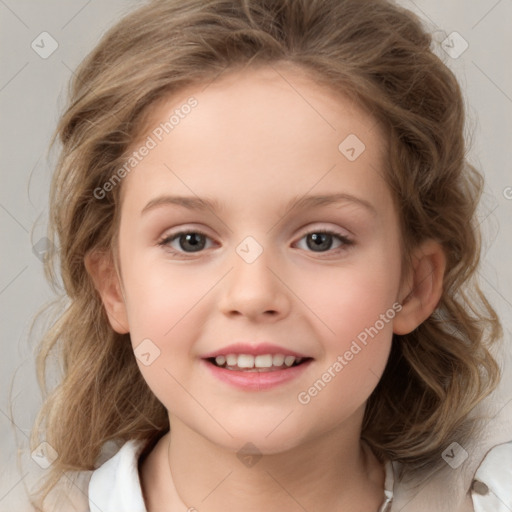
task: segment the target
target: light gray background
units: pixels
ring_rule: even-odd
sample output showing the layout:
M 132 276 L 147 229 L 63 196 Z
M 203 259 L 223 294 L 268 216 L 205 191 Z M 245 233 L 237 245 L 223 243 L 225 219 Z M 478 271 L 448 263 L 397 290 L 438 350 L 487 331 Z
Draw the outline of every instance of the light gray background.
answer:
M 0 378 L 0 511 L 30 510 L 24 499 L 24 483 L 30 487 L 43 470 L 29 457 L 27 437 L 40 403 L 40 393 L 36 382 L 33 351 L 38 336 L 28 338 L 30 323 L 36 312 L 52 295 L 45 281 L 41 263 L 31 247 L 46 234 L 47 196 L 54 157 L 47 158 L 48 143 L 64 104 L 67 82 L 77 65 L 93 47 L 107 28 L 139 2 L 132 0 L 45 0 L 0 0 L 0 30 L 1 66 L 0 76 L 1 156 L 0 220 L 2 232 L 0 283 L 1 346 L 2 350 Z M 512 232 L 510 218 L 512 214 L 512 51 L 512 0 L 447 1 L 443 0 L 401 0 L 402 4 L 420 15 L 438 42 L 436 51 L 457 75 L 464 91 L 467 108 L 467 133 L 473 135 L 468 159 L 485 173 L 486 187 L 479 215 L 484 232 L 483 264 L 480 273 L 482 285 L 501 317 L 505 330 L 505 350 L 498 357 L 505 367 L 506 377 L 498 391 L 486 400 L 505 413 L 512 414 L 512 365 L 510 361 L 512 321 Z M 455 59 L 446 54 L 441 42 L 455 30 L 469 43 L 468 49 Z M 46 59 L 41 58 L 30 46 L 46 30 L 58 43 L 58 49 Z M 17 445 L 22 451 L 22 468 L 17 465 Z

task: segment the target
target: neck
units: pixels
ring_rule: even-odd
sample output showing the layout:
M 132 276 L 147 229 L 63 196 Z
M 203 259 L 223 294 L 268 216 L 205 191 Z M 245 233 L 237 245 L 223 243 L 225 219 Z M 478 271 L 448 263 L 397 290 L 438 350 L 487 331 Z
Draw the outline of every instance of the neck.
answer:
M 172 433 L 163 436 L 141 467 L 141 478 L 148 512 L 169 510 L 178 511 L 197 510 L 203 512 L 218 512 L 228 510 L 243 510 L 249 512 L 257 512 L 264 510 L 271 512 L 315 510 L 320 512 L 334 510 L 360 510 L 377 511 L 383 500 L 384 470 L 371 451 L 360 442 L 360 431 L 349 433 L 345 430 L 334 430 L 301 445 L 276 454 L 254 455 L 248 458 L 209 441 L 173 418 Z

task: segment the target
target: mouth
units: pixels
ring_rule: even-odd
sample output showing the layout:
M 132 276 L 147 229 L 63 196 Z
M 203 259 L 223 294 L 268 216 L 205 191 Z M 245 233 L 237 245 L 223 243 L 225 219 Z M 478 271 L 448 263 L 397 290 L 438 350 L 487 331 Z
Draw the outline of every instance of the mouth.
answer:
M 257 355 L 245 354 L 227 354 L 206 358 L 205 360 L 216 367 L 231 371 L 244 372 L 258 372 L 260 373 L 287 370 L 305 364 L 313 359 L 310 357 L 296 357 L 292 355 L 276 354 L 261 354 Z

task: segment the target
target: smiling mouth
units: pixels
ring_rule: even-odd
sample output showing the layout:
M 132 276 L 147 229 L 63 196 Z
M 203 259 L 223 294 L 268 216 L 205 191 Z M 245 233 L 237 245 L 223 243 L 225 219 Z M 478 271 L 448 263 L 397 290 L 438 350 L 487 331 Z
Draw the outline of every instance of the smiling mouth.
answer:
M 205 359 L 210 363 L 217 367 L 232 371 L 249 372 L 269 372 L 286 370 L 303 364 L 313 359 L 309 357 L 299 358 L 291 355 L 285 356 L 282 354 L 266 354 L 254 356 L 249 354 L 228 354 Z

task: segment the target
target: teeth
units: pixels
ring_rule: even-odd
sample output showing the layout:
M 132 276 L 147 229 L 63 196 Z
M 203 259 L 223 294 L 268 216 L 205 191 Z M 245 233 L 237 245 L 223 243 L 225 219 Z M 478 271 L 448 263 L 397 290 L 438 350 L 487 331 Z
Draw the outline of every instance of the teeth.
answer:
M 233 354 L 230 354 L 226 356 L 226 362 L 227 366 L 236 366 L 237 364 L 237 356 Z
M 268 354 L 264 355 L 259 355 L 254 358 L 254 366 L 260 368 L 270 368 L 273 364 L 273 359 L 272 355 Z
M 289 367 L 295 362 L 295 357 L 293 356 L 286 356 L 284 360 L 285 365 Z
M 284 362 L 285 358 L 285 356 L 281 354 L 277 354 L 273 356 L 273 365 L 276 366 L 282 366 Z
M 241 368 L 252 368 L 254 367 L 255 359 L 253 355 L 249 355 L 241 354 L 238 357 L 237 367 L 238 366 Z
M 255 356 L 248 354 L 228 354 L 226 355 L 220 355 L 215 358 L 216 365 L 222 367 L 237 367 L 243 369 L 262 369 L 276 367 L 276 368 L 284 366 L 291 367 L 295 362 L 300 363 L 303 359 L 291 355 L 285 356 L 282 354 L 264 354 Z

